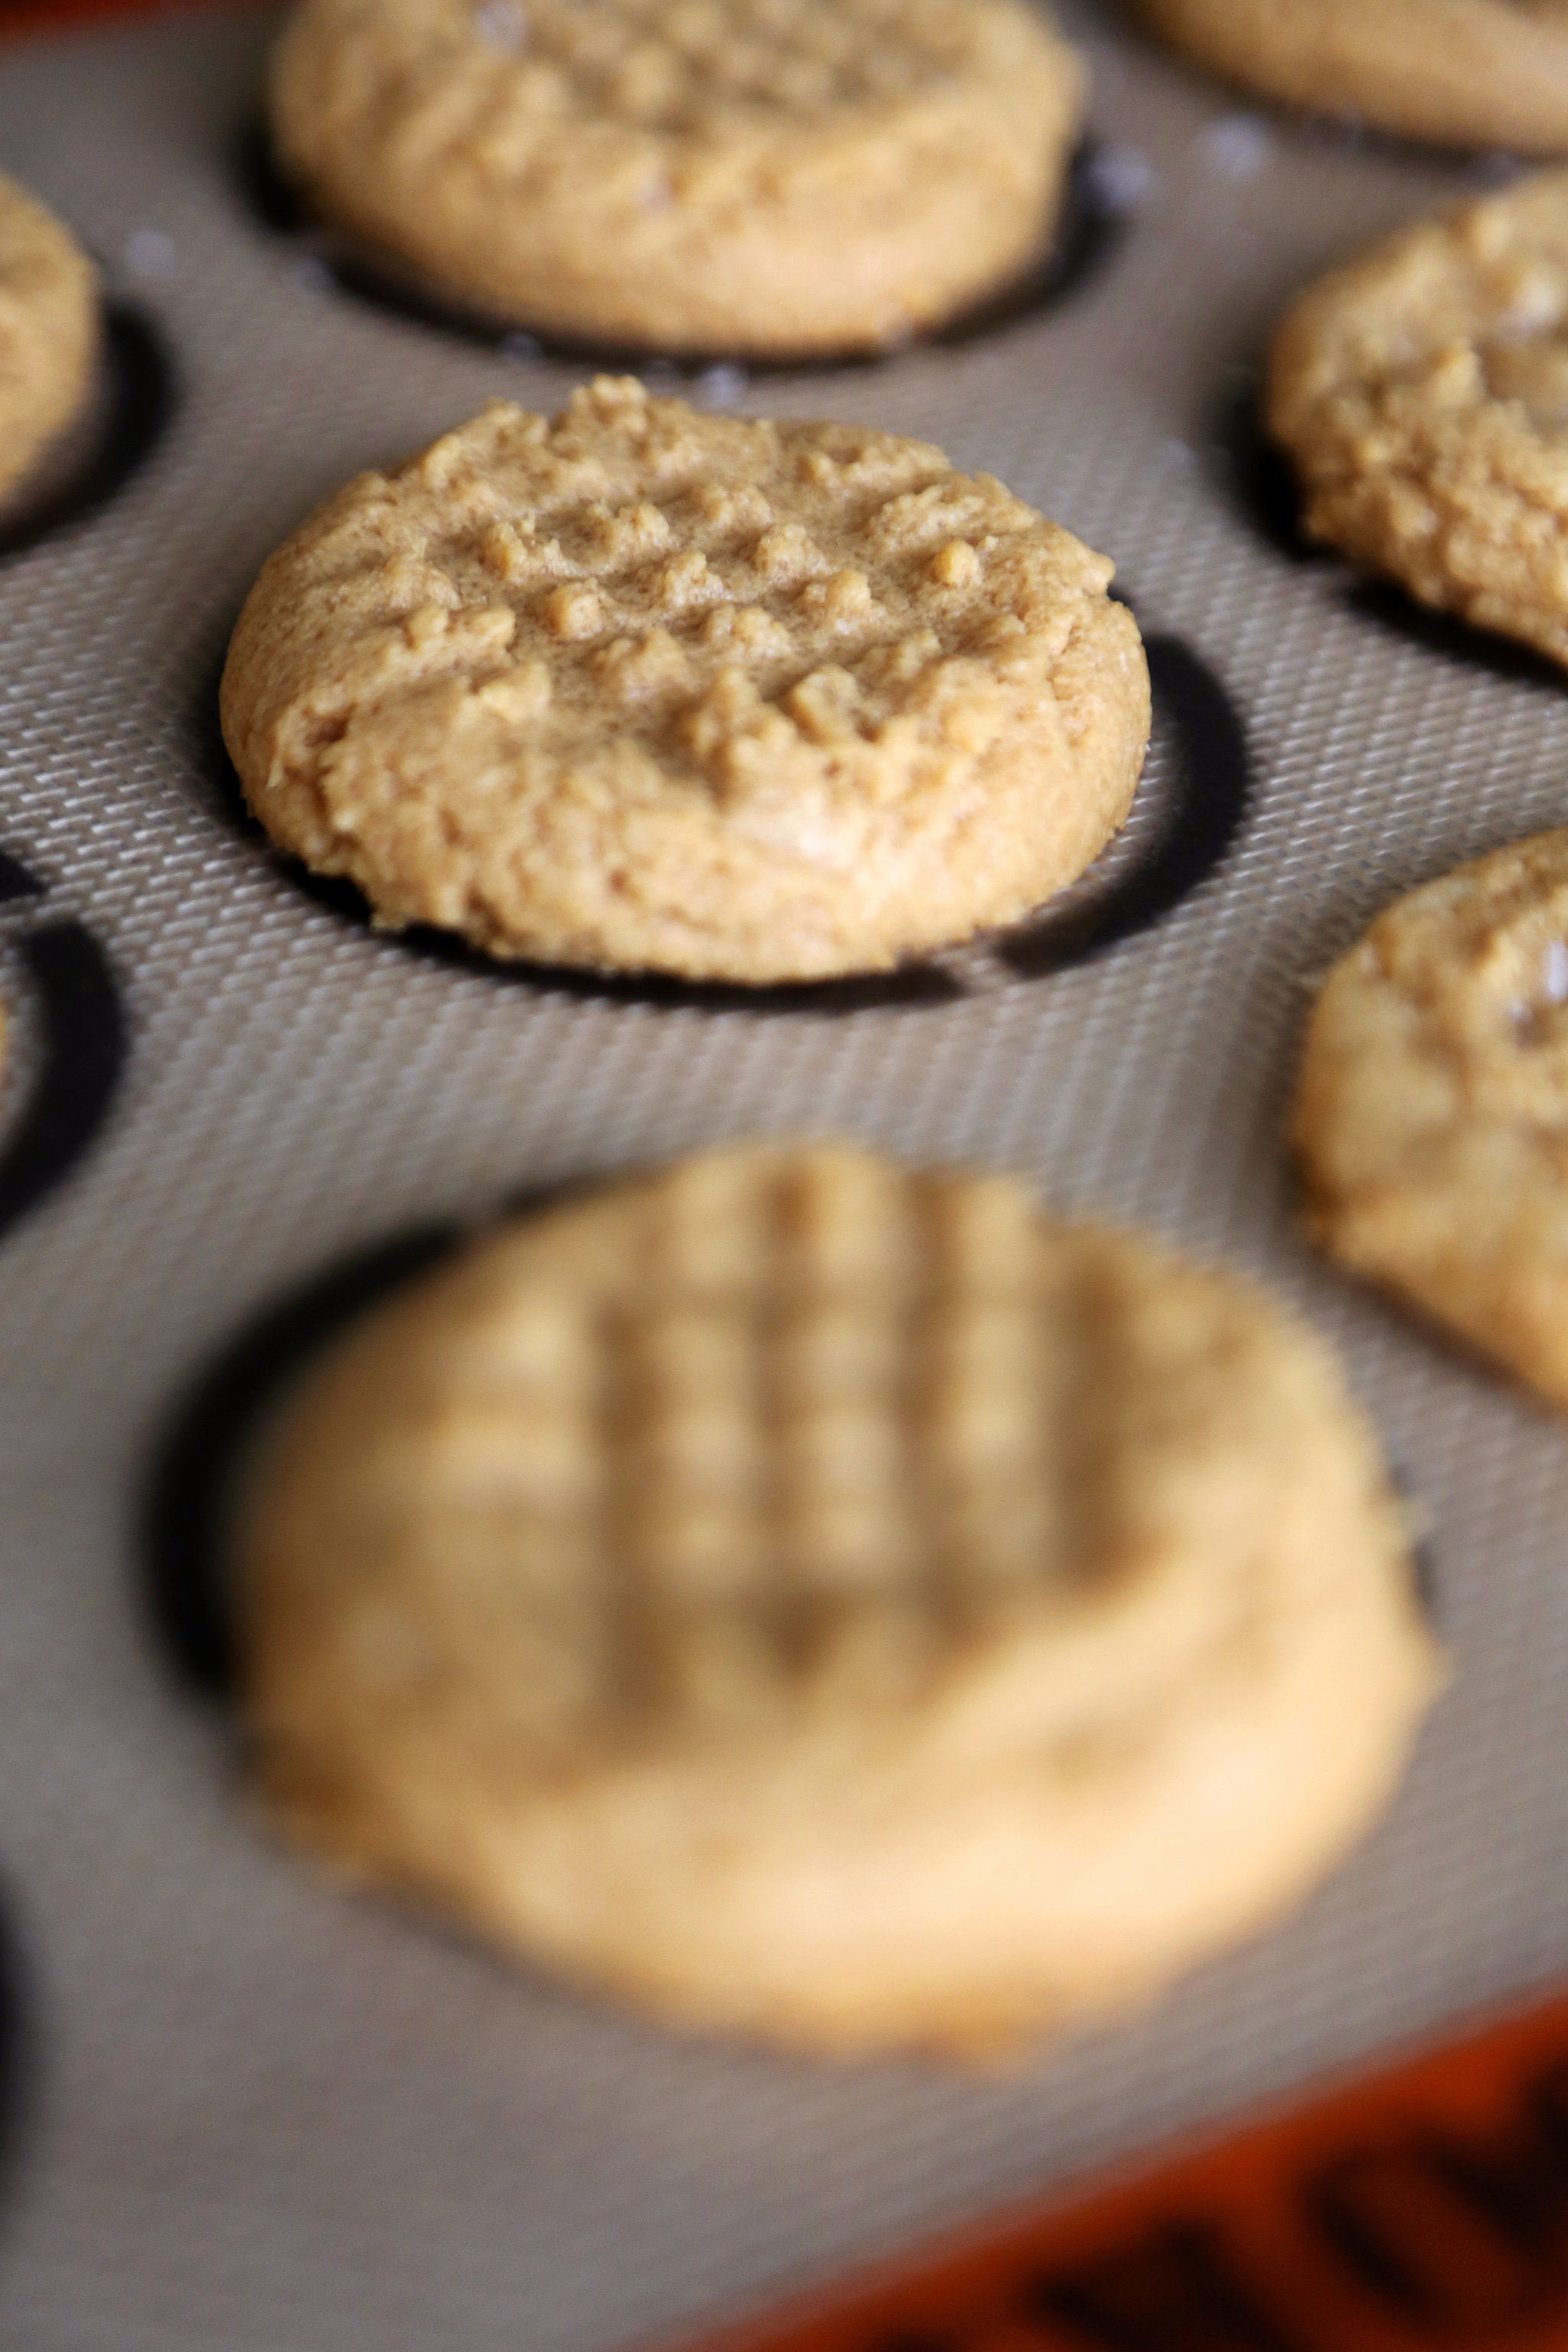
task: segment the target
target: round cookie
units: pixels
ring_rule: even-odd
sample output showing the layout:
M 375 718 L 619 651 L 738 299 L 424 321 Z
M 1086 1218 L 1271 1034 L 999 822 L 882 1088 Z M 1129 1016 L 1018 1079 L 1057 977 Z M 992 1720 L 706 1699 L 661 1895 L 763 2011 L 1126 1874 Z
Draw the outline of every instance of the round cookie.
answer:
M 1395 1785 L 1441 1668 L 1416 1612 L 1403 1517 L 1327 1349 L 1247 1283 L 1186 1265 L 1146 1241 L 1049 1218 L 1013 1179 L 910 1172 L 845 1147 L 773 1145 L 713 1152 L 492 1234 L 367 1318 L 297 1391 L 252 1466 L 235 1517 L 250 1748 L 264 1812 L 349 1878 L 413 1893 L 546 1967 L 674 2021 L 845 2053 L 905 2045 L 984 2052 L 1134 2000 L 1292 1902 L 1370 1822 Z
M 99 349 L 97 283 L 91 263 L 65 226 L 13 181 L 0 173 L 0 502 L 10 499 L 83 409 L 91 390 Z
M 1492 854 L 1399 899 L 1331 973 L 1312 1015 L 1300 1085 L 1294 1131 L 1313 1236 L 1341 1262 L 1400 1296 L 1504 1365 L 1561 1408 L 1568 1409 L 1568 831 L 1552 831 Z
M 1138 15 L 1152 32 L 1209 69 L 1268 98 L 1428 142 L 1545 153 L 1568 151 L 1568 0 L 1133 0 Z
M 781 358 L 879 348 L 944 320 L 1016 274 L 1049 239 L 1082 110 L 1086 78 L 1077 56 L 1025 0 L 301 0 L 274 57 L 270 105 L 279 161 L 315 209 L 358 241 L 486 312 L 552 332 L 647 348 Z
M 1292 457 L 1302 486 L 1307 532 L 1401 583 L 1423 602 L 1528 643 L 1556 660 L 1568 662 L 1568 563 L 1562 527 L 1568 502 L 1568 170 L 1539 175 L 1509 192 L 1396 233 L 1311 287 L 1288 312 L 1272 343 L 1267 394 L 1268 426 Z
M 385 922 L 444 925 L 496 955 L 761 982 L 870 970 L 1018 917 L 1082 871 L 1127 814 L 1148 738 L 1150 683 L 1135 623 L 1104 593 L 1113 567 L 986 477 L 960 476 L 931 446 L 858 426 L 721 419 L 622 380 L 598 379 L 552 422 L 499 403 L 390 475 L 363 475 L 314 514 L 265 566 L 238 622 L 222 684 L 223 732 L 251 805 L 275 841 L 318 870 L 352 876 Z

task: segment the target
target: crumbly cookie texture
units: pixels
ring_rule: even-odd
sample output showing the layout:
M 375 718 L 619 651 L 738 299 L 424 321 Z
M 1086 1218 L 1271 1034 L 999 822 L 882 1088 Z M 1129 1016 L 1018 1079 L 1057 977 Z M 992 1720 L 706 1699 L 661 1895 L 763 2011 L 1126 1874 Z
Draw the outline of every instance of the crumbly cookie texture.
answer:
M 1568 151 L 1568 0 L 1135 0 L 1137 12 L 1152 31 L 1208 68 L 1269 98 L 1429 142 L 1547 154 Z
M 99 345 L 97 284 L 91 262 L 64 226 L 13 181 L 0 174 L 0 499 L 25 487 L 26 476 L 82 410 L 91 388 Z
M 1559 662 L 1568 661 L 1568 170 L 1542 174 L 1504 194 L 1395 234 L 1307 290 L 1287 315 L 1273 342 L 1268 382 L 1268 422 L 1294 461 L 1304 490 L 1306 530 L 1402 583 L 1424 602 L 1528 643 Z
M 270 90 L 279 161 L 325 217 L 472 304 L 542 330 L 647 347 L 780 357 L 879 347 L 939 321 L 1018 271 L 1049 238 L 1086 92 L 1083 67 L 1038 11 L 1018 0 L 302 0 L 277 50 Z
M 552 1969 L 675 2021 L 846 2053 L 903 2045 L 984 2053 L 1134 2000 L 1293 1901 L 1384 1805 L 1442 1673 L 1415 1606 L 1405 1531 L 1371 1439 L 1324 1345 L 1244 1282 L 1184 1264 L 1146 1241 L 1053 1220 L 1011 1179 L 910 1172 L 845 1147 L 773 1145 L 716 1151 L 493 1234 L 368 1318 L 296 1392 L 253 1466 L 236 1516 L 252 1757 L 265 1813 L 349 1878 L 411 1892 Z
M 1568 831 L 1551 831 L 1486 856 L 1397 900 L 1331 972 L 1311 1016 L 1294 1127 L 1312 1234 L 1342 1263 L 1402 1297 L 1505 1366 L 1562 1409 L 1568 1409 Z
M 1113 567 L 987 478 L 958 475 L 934 446 L 858 426 L 714 418 L 626 380 L 598 379 L 552 422 L 500 403 L 390 475 L 364 474 L 314 514 L 265 566 L 237 627 L 222 687 L 224 733 L 251 805 L 275 840 L 318 870 L 351 875 L 386 922 L 444 925 L 497 955 L 759 982 L 872 969 L 1019 916 L 1083 870 L 1126 815 L 1148 740 L 1149 676 L 1135 623 L 1104 593 Z

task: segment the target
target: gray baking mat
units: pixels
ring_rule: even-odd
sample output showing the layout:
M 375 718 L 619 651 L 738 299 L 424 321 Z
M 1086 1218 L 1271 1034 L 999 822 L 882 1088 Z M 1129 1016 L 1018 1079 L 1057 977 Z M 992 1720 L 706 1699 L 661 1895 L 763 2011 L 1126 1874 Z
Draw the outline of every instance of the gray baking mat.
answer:
M 500 391 L 549 408 L 581 372 L 470 339 L 342 291 L 306 243 L 265 222 L 241 163 L 268 20 L 232 8 L 20 45 L 0 55 L 0 160 L 73 221 L 170 359 L 173 407 L 113 495 L 0 562 L 0 851 L 39 887 L 0 898 L 0 978 L 16 1044 L 0 1100 L 0 1900 L 7 1961 L 0 2080 L 23 2091 L 0 2183 L 0 2341 L 23 2352 L 596 2351 L 745 2304 L 1541 1982 L 1568 1965 L 1567 1775 L 1558 1756 L 1568 1654 L 1568 1433 L 1310 1260 L 1293 1228 L 1279 1137 L 1308 981 L 1390 895 L 1468 854 L 1568 816 L 1568 686 L 1527 658 L 1462 636 L 1290 550 L 1288 501 L 1245 428 L 1250 373 L 1281 299 L 1331 254 L 1483 176 L 1478 168 L 1264 119 L 1105 22 L 1093 25 L 1097 188 L 1123 224 L 1066 297 L 984 337 L 832 374 L 699 378 L 698 396 L 928 434 L 1111 552 L 1166 668 L 1161 740 L 1138 856 L 1089 890 L 1143 889 L 1175 836 L 1163 901 L 1091 956 L 977 947 L 900 993 L 732 1000 L 507 976 L 373 937 L 351 907 L 313 898 L 237 823 L 213 749 L 209 698 L 224 634 L 261 558 L 316 499 L 353 470 L 409 450 Z M 394 1913 L 327 1892 L 247 1826 L 221 1711 L 195 1692 L 139 1540 L 150 1483 L 203 1389 L 284 1303 L 401 1234 L 473 1218 L 522 1191 L 752 1129 L 839 1129 L 899 1151 L 1021 1167 L 1056 1201 L 1131 1219 L 1259 1271 L 1339 1339 L 1402 1473 L 1432 1515 L 1438 1607 L 1459 1668 L 1388 1822 L 1295 1918 L 1139 2017 L 1011 2077 L 968 2079 L 916 2063 L 837 2070 L 666 2037 Z

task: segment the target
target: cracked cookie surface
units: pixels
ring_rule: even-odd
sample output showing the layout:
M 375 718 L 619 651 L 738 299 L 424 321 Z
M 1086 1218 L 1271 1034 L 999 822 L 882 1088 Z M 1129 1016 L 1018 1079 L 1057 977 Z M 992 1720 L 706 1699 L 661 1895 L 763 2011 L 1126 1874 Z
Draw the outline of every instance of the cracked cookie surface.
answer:
M 1422 601 L 1568 661 L 1568 170 L 1553 171 L 1446 216 L 1397 232 L 1308 289 L 1287 314 L 1272 343 L 1268 384 L 1268 423 L 1294 462 L 1303 488 L 1307 532 L 1401 583 Z
M 496 955 L 759 982 L 871 970 L 1020 916 L 1086 867 L 1127 814 L 1148 740 L 1150 684 L 1136 624 L 1105 594 L 1112 566 L 986 477 L 960 476 L 932 446 L 858 426 L 719 419 L 623 380 L 597 379 L 552 421 L 499 403 L 391 475 L 363 475 L 315 513 L 265 566 L 235 633 L 221 692 L 225 735 L 251 805 L 275 840 L 316 870 L 352 876 L 384 920 L 446 926 Z
M 1442 1673 L 1415 1608 L 1403 1517 L 1327 1347 L 1244 1281 L 1185 1264 L 1146 1240 L 1051 1218 L 1015 1179 L 908 1171 L 857 1149 L 780 1144 L 717 1150 L 495 1231 L 366 1318 L 306 1378 L 251 1467 L 235 1520 L 253 1760 L 264 1809 L 284 1832 L 348 1876 L 411 1892 L 546 1966 L 675 2021 L 844 2052 L 907 2045 L 985 2051 L 1131 2000 L 1284 1907 L 1337 1857 L 1387 1800 Z
M 97 284 L 91 263 L 64 225 L 13 181 L 0 174 L 0 500 L 26 488 L 26 477 L 80 414 L 90 394 L 99 345 Z
M 1138 14 L 1153 32 L 1208 68 L 1269 98 L 1425 141 L 1547 154 L 1568 151 L 1568 0 L 1135 0 Z
M 1294 1128 L 1313 1237 L 1344 1265 L 1404 1297 L 1568 1411 L 1568 831 L 1551 831 L 1494 853 L 1412 892 L 1384 912 L 1329 977 L 1311 1015 Z
M 283 37 L 272 71 L 272 115 L 279 159 L 314 206 L 354 237 L 483 310 L 545 331 L 651 348 L 781 357 L 880 347 L 941 320 L 1016 274 L 1049 240 L 1083 102 L 1084 70 L 1038 11 L 1011 0 L 304 0 Z

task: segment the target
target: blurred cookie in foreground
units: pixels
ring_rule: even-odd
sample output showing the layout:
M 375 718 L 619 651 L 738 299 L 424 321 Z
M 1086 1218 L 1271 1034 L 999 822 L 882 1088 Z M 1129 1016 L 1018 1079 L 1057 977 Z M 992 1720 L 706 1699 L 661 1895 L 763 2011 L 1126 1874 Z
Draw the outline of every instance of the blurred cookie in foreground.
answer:
M 359 477 L 310 517 L 264 568 L 237 626 L 222 686 L 223 732 L 250 804 L 274 840 L 316 870 L 352 877 L 384 922 L 438 924 L 497 956 L 755 983 L 870 971 L 1020 916 L 1083 871 L 1127 815 L 1150 731 L 1149 675 L 1135 622 L 1105 594 L 1113 566 L 985 476 L 963 476 L 931 445 L 855 425 L 721 418 L 601 377 L 551 420 L 498 403 L 399 468 Z
M 92 265 L 66 226 L 13 181 L 0 173 L 0 509 L 11 509 L 27 499 L 34 478 L 47 466 L 52 451 L 89 406 L 97 375 L 100 343 L 97 283 Z
M 1306 531 L 1400 583 L 1423 602 L 1529 644 L 1559 662 L 1568 661 L 1568 565 L 1562 519 L 1568 510 L 1568 170 L 1537 175 L 1510 191 L 1393 234 L 1309 289 L 1287 313 L 1271 347 L 1267 396 L 1268 426 L 1292 458 L 1303 492 Z
M 299 1388 L 249 1475 L 237 1532 L 254 1782 L 270 1820 L 346 1877 L 421 1897 L 543 1967 L 672 2021 L 846 2054 L 906 2046 L 984 2054 L 1137 2000 L 1294 1902 L 1384 1807 L 1442 1673 L 1415 1605 L 1406 1530 L 1373 1442 L 1325 1346 L 1246 1282 L 1187 1265 L 1147 1240 L 1054 1219 L 1013 1179 L 909 1171 L 856 1149 L 781 1144 L 715 1151 L 495 1231 L 363 1320 Z
M 1561 1408 L 1568 1409 L 1568 831 L 1552 831 L 1491 854 L 1398 899 L 1329 975 L 1310 1021 L 1295 1116 L 1296 1140 L 1313 1236 L 1345 1265 L 1393 1291 L 1504 1366 Z
M 1547 154 L 1568 151 L 1568 0 L 1134 0 L 1136 14 L 1152 31 L 1203 66 L 1252 91 L 1293 106 L 1430 142 Z
M 1043 13 L 1016 0 L 301 0 L 273 59 L 270 108 L 279 162 L 315 210 L 358 242 L 486 313 L 544 331 L 634 348 L 778 358 L 879 349 L 941 322 L 1005 284 L 1049 245 L 1083 109 L 1086 73 Z

